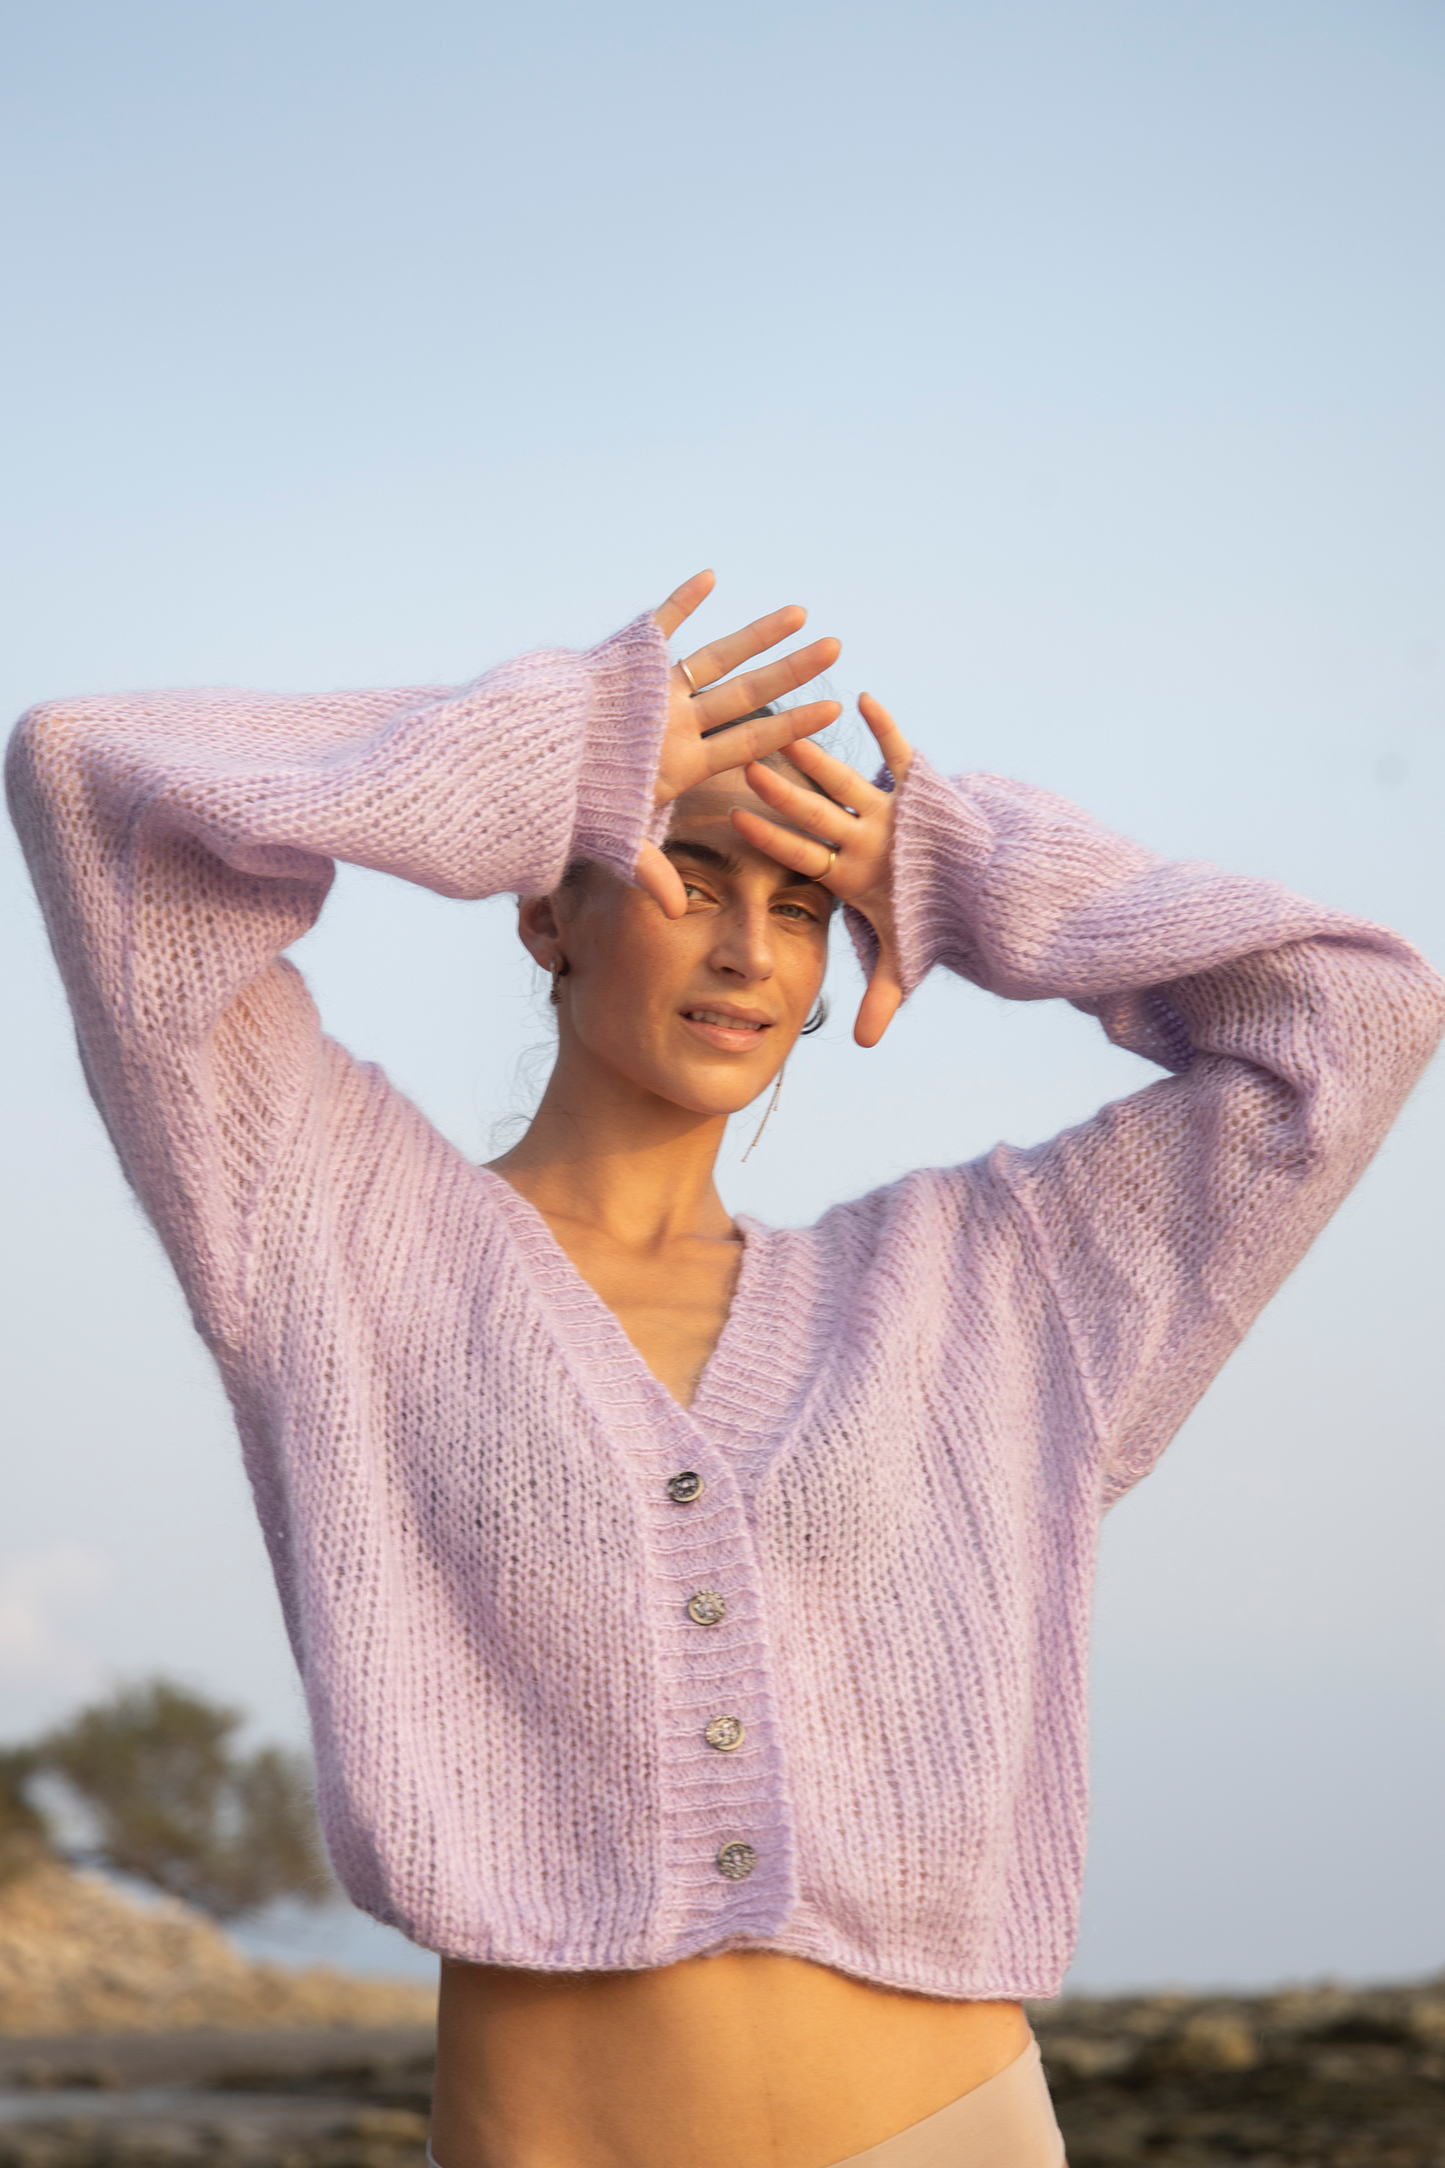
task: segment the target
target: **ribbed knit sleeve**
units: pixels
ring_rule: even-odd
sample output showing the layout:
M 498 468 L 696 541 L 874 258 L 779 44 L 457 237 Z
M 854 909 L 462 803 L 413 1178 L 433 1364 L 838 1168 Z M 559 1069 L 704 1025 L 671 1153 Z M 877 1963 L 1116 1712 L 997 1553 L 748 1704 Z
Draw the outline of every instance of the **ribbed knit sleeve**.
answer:
M 281 953 L 315 922 L 340 859 L 396 875 L 456 898 L 547 890 L 578 852 L 630 874 L 649 822 L 666 699 L 666 644 L 645 617 L 589 654 L 532 653 L 459 688 L 284 697 L 225 691 L 144 694 L 54 702 L 29 712 L 14 732 L 6 769 L 11 805 L 73 1008 L 86 1075 L 129 1177 L 168 1248 L 207 1338 L 223 1342 L 238 1322 L 247 1211 L 320 1076 L 320 1027 L 301 978 Z
M 1170 863 L 1114 835 L 1054 795 L 986 775 L 946 781 L 918 758 L 901 792 L 895 855 L 895 903 L 905 987 L 910 992 L 935 962 L 1008 999 L 1065 998 L 1100 1021 L 1111 1040 L 1174 1073 L 1032 1151 L 1000 1151 L 994 1164 L 1026 1217 L 1069 1329 L 1097 1429 L 1105 1497 L 1115 1498 L 1146 1472 L 1226 1357 L 1367 1165 L 1437 1043 L 1445 1016 L 1445 985 L 1406 942 L 1384 929 L 1205 863 Z

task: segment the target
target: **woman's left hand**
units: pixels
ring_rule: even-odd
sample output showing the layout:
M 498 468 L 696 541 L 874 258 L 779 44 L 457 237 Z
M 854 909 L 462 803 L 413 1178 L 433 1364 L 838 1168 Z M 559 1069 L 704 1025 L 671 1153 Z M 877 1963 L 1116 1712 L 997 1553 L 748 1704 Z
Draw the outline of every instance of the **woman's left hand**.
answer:
M 892 899 L 892 857 L 898 798 L 913 752 L 886 709 L 865 693 L 858 704 L 894 781 L 894 792 L 880 790 L 807 737 L 784 748 L 785 758 L 828 794 L 825 798 L 756 761 L 746 769 L 749 786 L 790 826 L 784 827 L 748 809 L 734 809 L 732 822 L 747 842 L 823 886 L 866 916 L 879 941 L 880 953 L 855 1020 L 854 1039 L 865 1048 L 877 1045 L 903 1000 Z

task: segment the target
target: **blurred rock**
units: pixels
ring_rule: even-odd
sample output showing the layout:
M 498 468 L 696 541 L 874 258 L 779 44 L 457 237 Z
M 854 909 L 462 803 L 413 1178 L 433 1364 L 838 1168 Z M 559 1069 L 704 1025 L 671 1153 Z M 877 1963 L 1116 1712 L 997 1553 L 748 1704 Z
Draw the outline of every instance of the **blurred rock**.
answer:
M 1135 2063 L 1140 2051 L 1139 2040 L 1126 2036 L 1105 2037 L 1062 2032 L 1049 2034 L 1048 2059 L 1050 2070 L 1061 2072 L 1074 2079 L 1087 2080 L 1121 2074 Z
M 1074 2168 L 1223 2168 L 1226 2162 L 1253 2168 L 1445 2168 L 1445 1981 L 1353 1991 L 1333 1982 L 1264 1996 L 1074 1998 L 1031 2011 Z
M 259 2027 L 425 2024 L 434 2016 L 435 1991 L 417 1983 L 351 1977 L 327 1967 L 298 1971 L 249 1961 L 204 1914 L 167 1898 L 145 1906 L 131 1902 L 103 1879 L 42 1859 L 30 1872 L 6 1883 L 0 1896 L 0 2036 L 53 2035 L 84 2031 L 160 2030 L 201 2025 Z
M 1445 2046 L 1445 1998 L 1438 1999 L 1422 1998 L 1413 2004 L 1409 2012 L 1409 2029 L 1414 2038 L 1423 2043 Z
M 1256 2033 L 1237 2016 L 1207 2011 L 1193 2016 L 1155 2042 L 1148 2052 L 1151 2073 L 1158 2075 L 1170 2073 L 1199 2074 L 1253 2069 L 1262 2058 Z
M 428 2132 L 427 2116 L 403 2109 L 372 2108 L 363 2110 L 342 2124 L 340 2134 L 347 2137 L 376 2139 L 386 2141 L 410 2141 L 425 2144 Z

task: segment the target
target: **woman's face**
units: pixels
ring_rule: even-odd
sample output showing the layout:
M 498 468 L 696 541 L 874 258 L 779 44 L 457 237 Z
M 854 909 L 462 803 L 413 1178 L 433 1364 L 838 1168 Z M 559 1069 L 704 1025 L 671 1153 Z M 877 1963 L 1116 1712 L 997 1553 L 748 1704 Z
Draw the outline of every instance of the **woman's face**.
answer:
M 651 1094 L 700 1115 L 724 1115 L 744 1107 L 775 1077 L 818 998 L 826 965 L 832 895 L 744 843 L 729 819 L 733 806 L 746 806 L 776 821 L 738 770 L 723 773 L 679 797 L 665 849 L 687 887 L 688 909 L 682 918 L 669 921 L 652 898 L 599 865 L 590 869 L 582 885 L 523 902 L 521 938 L 545 968 L 560 954 L 568 965 L 559 987 L 559 1068 L 611 1072 L 605 1081 Z

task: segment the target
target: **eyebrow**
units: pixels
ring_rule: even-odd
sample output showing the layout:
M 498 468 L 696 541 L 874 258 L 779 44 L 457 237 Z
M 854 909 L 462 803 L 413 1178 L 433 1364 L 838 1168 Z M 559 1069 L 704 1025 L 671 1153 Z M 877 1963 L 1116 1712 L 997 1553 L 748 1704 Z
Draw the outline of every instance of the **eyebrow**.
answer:
M 698 862 L 724 874 L 733 875 L 740 870 L 740 861 L 709 844 L 680 838 L 665 841 L 662 846 L 664 854 L 670 857 L 686 854 Z
M 678 838 L 665 841 L 662 846 L 663 854 L 671 858 L 686 855 L 698 863 L 729 876 L 736 875 L 740 869 L 741 860 L 699 840 Z M 779 864 L 777 870 L 782 879 L 781 886 L 822 886 L 806 875 Z

